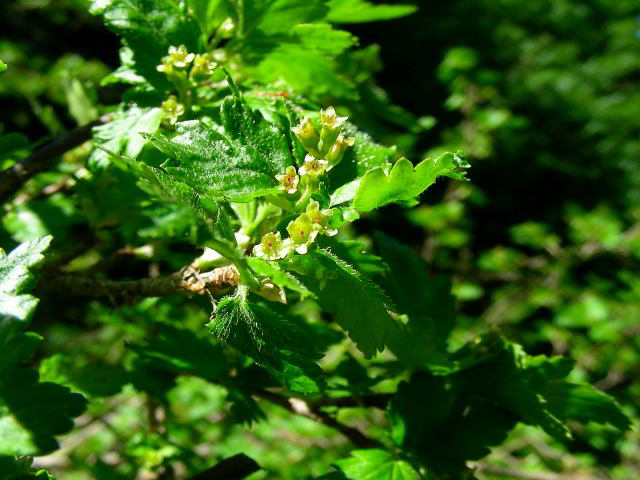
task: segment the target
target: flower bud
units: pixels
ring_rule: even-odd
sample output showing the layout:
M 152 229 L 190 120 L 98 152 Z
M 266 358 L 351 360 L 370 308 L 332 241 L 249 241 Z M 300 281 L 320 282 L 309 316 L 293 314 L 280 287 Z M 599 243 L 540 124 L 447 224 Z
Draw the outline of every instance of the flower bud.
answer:
M 233 19 L 229 17 L 223 21 L 223 22 L 219 27 L 217 31 L 217 36 L 222 39 L 227 39 L 233 37 L 237 26 L 233 23 Z
M 320 137 L 311 120 L 309 117 L 304 117 L 298 126 L 292 127 L 291 129 L 300 141 L 307 152 L 314 154 L 318 154 L 318 144 Z
M 321 126 L 320 138 L 321 140 L 320 151 L 322 157 L 328 152 L 340 134 L 341 127 L 348 117 L 337 117 L 334 107 L 330 107 L 325 110 L 321 110 L 320 116 L 321 120 Z
M 179 117 L 185 113 L 185 106 L 178 102 L 176 96 L 170 95 L 166 101 L 162 102 L 163 120 L 164 123 L 171 126 L 175 125 Z
M 284 174 L 275 176 L 280 183 L 279 190 L 284 191 L 290 194 L 296 193 L 299 181 L 299 177 L 296 172 L 295 167 L 289 165 L 286 169 Z
M 355 142 L 355 138 L 351 137 L 351 138 L 346 139 L 341 135 L 339 135 L 329 151 L 325 156 L 325 158 L 328 162 L 329 168 L 331 168 L 338 164 L 342 159 L 347 148 L 353 146 Z

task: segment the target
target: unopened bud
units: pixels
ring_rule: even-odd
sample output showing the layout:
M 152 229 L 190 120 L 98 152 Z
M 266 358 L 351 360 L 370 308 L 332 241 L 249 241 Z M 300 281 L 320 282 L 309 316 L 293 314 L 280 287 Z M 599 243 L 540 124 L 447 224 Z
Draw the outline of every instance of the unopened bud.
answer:
M 291 129 L 302 144 L 307 152 L 318 155 L 318 144 L 320 140 L 320 137 L 311 120 L 309 117 L 304 117 L 298 126 L 292 127 Z
M 320 116 L 321 120 L 321 130 L 320 134 L 321 144 L 319 148 L 320 150 L 321 156 L 324 156 L 330 149 L 340 134 L 342 124 L 346 121 L 348 117 L 337 117 L 334 107 L 330 107 L 325 110 L 321 110 Z
M 355 142 L 355 138 L 351 137 L 351 138 L 346 139 L 341 135 L 339 135 L 327 154 L 326 153 L 325 158 L 328 162 L 329 168 L 331 168 L 338 164 L 342 159 L 347 148 L 353 146 Z

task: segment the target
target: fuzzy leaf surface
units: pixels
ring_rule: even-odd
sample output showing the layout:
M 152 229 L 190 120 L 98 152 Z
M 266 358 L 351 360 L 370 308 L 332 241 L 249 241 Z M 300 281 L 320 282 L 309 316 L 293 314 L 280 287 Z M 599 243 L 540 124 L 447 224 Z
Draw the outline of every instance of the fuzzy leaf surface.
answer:
M 304 283 L 314 292 L 323 308 L 333 315 L 337 323 L 348 332 L 349 336 L 368 358 L 383 350 L 386 342 L 396 331 L 397 325 L 387 311 L 393 307 L 383 291 L 367 277 L 328 248 L 318 248 L 306 255 L 294 257 L 294 264 L 290 267 L 303 275 Z
M 291 390 L 307 393 L 319 392 L 322 384 L 322 370 L 314 361 L 322 356 L 310 339 L 312 337 L 304 326 L 272 309 L 262 304 L 251 302 L 241 295 L 225 297 L 218 305 L 215 316 L 208 325 L 210 330 L 218 339 L 248 356 L 267 369 L 275 379 Z
M 177 125 L 179 135 L 170 139 L 160 135 L 149 136 L 153 145 L 171 158 L 162 164 L 162 169 L 175 180 L 188 186 L 200 194 L 215 200 L 248 201 L 256 197 L 276 192 L 278 183 L 274 176 L 283 172 L 293 161 L 285 134 L 276 126 L 268 123 L 258 111 L 252 111 L 242 100 L 235 98 L 229 98 L 224 101 L 221 111 L 224 135 L 198 121 L 183 122 Z

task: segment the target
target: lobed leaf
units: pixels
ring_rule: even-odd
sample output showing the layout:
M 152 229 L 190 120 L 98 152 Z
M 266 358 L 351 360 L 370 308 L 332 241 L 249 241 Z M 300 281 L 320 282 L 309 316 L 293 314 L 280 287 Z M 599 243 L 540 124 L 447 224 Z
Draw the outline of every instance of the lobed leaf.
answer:
M 467 168 L 468 164 L 462 159 L 453 153 L 445 153 L 434 159 L 425 159 L 414 168 L 409 160 L 402 158 L 396 162 L 390 172 L 386 174 L 382 168 L 378 167 L 368 171 L 364 176 L 356 193 L 352 207 L 359 211 L 370 211 L 390 203 L 412 200 L 434 183 L 439 176 L 447 176 L 458 179 L 464 179 L 464 174 L 458 173 L 458 168 Z
M 0 248 L 0 455 L 39 455 L 55 450 L 58 446 L 55 436 L 65 433 L 73 427 L 72 418 L 82 413 L 86 407 L 86 401 L 80 394 L 72 394 L 67 388 L 53 383 L 39 383 L 37 371 L 19 367 L 32 356 L 40 338 L 35 334 L 22 332 L 37 304 L 37 299 L 25 293 L 33 286 L 37 278 L 31 268 L 43 261 L 42 252 L 49 246 L 51 236 L 37 240 L 23 243 L 7 255 Z
M 365 450 L 355 450 L 351 452 L 351 457 L 334 462 L 347 479 L 352 480 L 417 480 L 421 477 L 411 465 L 407 461 L 397 458 L 392 454 L 384 450 L 376 449 L 369 449 Z

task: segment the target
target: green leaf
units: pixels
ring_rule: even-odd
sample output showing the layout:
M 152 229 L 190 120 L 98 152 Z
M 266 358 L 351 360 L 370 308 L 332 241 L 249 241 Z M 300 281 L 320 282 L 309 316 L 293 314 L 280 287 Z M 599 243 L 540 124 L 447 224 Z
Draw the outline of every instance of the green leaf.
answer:
M 184 328 L 161 324 L 157 326 L 157 335 L 153 338 L 149 338 L 144 345 L 129 344 L 128 347 L 150 362 L 157 369 L 163 369 L 175 373 L 187 372 L 209 380 L 219 380 L 225 372 L 227 367 L 223 352 L 219 344 L 214 343 L 210 337 L 206 337 Z
M 409 463 L 403 460 L 397 458 L 392 454 L 386 451 L 377 449 L 369 449 L 365 450 L 355 450 L 351 452 L 351 458 L 340 460 L 334 463 L 349 480 L 417 480 L 421 477 Z
M 329 249 L 318 248 L 303 256 L 294 256 L 288 267 L 303 275 L 303 282 L 314 292 L 323 308 L 333 315 L 337 323 L 346 331 L 357 346 L 368 358 L 383 350 L 386 342 L 397 331 L 397 325 L 387 311 L 393 307 L 390 301 L 383 291 L 367 277 Z
M 257 30 L 259 34 L 267 34 L 288 33 L 296 24 L 309 23 L 324 17 L 328 11 L 323 0 L 252 0 L 242 2 L 237 12 L 238 18 L 238 27 L 242 38 L 249 36 Z
M 437 368 L 447 364 L 447 338 L 455 322 L 454 298 L 451 294 L 451 284 L 449 279 L 443 276 L 430 277 L 426 263 L 408 247 L 381 233 L 376 233 L 375 238 L 379 253 L 389 267 L 389 273 L 377 277 L 378 281 L 394 302 L 397 307 L 398 312 L 409 316 L 409 322 L 401 325 L 397 335 L 391 338 L 388 345 L 394 353 L 402 362 L 412 366 L 419 366 Z
M 122 37 L 125 43 L 133 53 L 134 70 L 157 88 L 168 89 L 171 85 L 164 74 L 157 71 L 156 66 L 161 63 L 161 58 L 166 55 L 170 46 L 185 45 L 190 52 L 199 52 L 200 31 L 196 22 L 185 14 L 179 6 L 171 0 L 93 0 L 90 11 L 94 14 L 101 14 L 107 27 L 112 31 Z
M 547 402 L 547 408 L 557 417 L 563 420 L 574 420 L 586 423 L 593 421 L 599 423 L 608 423 L 623 431 L 631 427 L 630 419 L 624 414 L 614 398 L 590 385 L 563 382 L 545 384 L 540 392 Z
M 22 368 L 15 368 L 0 381 L 0 455 L 43 455 L 59 448 L 54 436 L 64 434 L 73 428 L 73 418 L 84 412 L 88 403 L 82 395 L 71 393 L 68 388 L 49 382 L 42 383 L 38 382 L 38 372 L 32 369 Z
M 7 69 L 7 64 L 5 64 L 1 59 L 0 62 L 0 73 L 4 73 Z
M 390 203 L 410 200 L 417 196 L 434 183 L 439 176 L 446 176 L 460 180 L 464 178 L 464 174 L 456 171 L 460 168 L 467 168 L 468 164 L 462 159 L 453 153 L 445 153 L 434 159 L 425 159 L 414 168 L 410 161 L 403 158 L 397 161 L 388 175 L 379 167 L 369 170 L 364 176 L 355 196 L 352 207 L 359 211 L 370 211 Z
M 283 288 L 287 288 L 300 294 L 300 299 L 302 300 L 306 298 L 315 298 L 314 294 L 294 276 L 283 270 L 274 262 L 270 262 L 260 258 L 254 257 L 248 258 L 248 263 L 251 269 L 260 277 L 270 279 L 273 284 Z
M 187 0 L 187 4 L 193 11 L 193 15 L 200 25 L 201 30 L 205 37 L 209 37 L 212 32 L 228 17 L 230 16 L 230 10 L 228 2 L 225 0 Z
M 38 240 L 23 243 L 17 247 L 8 255 L 0 248 L 0 382 L 13 369 L 31 357 L 40 341 L 40 337 L 34 333 L 23 333 L 38 302 L 37 298 L 25 293 L 32 288 L 37 280 L 37 274 L 30 269 L 44 260 L 42 253 L 50 245 L 51 237 L 45 237 Z
M 81 360 L 65 355 L 58 354 L 44 360 L 40 365 L 39 371 L 41 376 L 41 380 L 63 385 L 93 397 L 106 397 L 118 394 L 129 381 L 127 371 L 121 365 L 112 365 L 102 362 L 96 362 L 88 364 Z
M 225 297 L 218 305 L 215 316 L 208 325 L 212 333 L 220 340 L 250 357 L 269 371 L 273 377 L 289 389 L 305 393 L 311 393 L 321 391 L 323 370 L 313 361 L 323 356 L 317 350 L 307 329 L 301 324 L 290 318 L 285 317 L 265 305 L 248 301 L 245 293 L 240 287 L 237 295 Z
M 80 395 L 71 393 L 67 388 L 51 383 L 38 383 L 38 371 L 18 367 L 32 356 L 40 338 L 32 333 L 22 333 L 37 304 L 37 299 L 25 293 L 33 287 L 38 277 L 30 269 L 43 261 L 42 253 L 49 245 L 52 237 L 45 237 L 35 241 L 22 243 L 7 256 L 0 248 L 0 455 L 39 455 L 55 450 L 58 446 L 54 436 L 65 433 L 73 427 L 72 418 L 83 412 L 86 407 L 86 400 Z
M 277 182 L 275 175 L 280 174 L 293 162 L 285 134 L 276 126 L 268 123 L 259 112 L 250 110 L 242 100 L 235 98 L 226 98 L 222 106 L 221 113 L 225 134 L 220 133 L 200 122 L 195 121 L 178 123 L 177 128 L 179 135 L 171 139 L 158 135 L 149 137 L 156 148 L 171 157 L 160 167 L 174 179 L 192 188 L 197 192 L 215 200 L 248 201 L 256 197 L 277 192 Z
M 448 375 L 437 376 L 424 372 L 414 374 L 409 382 L 401 384 L 391 406 L 394 440 L 398 445 L 415 453 L 427 467 L 438 472 L 459 472 L 465 469 L 466 461 L 480 459 L 489 452 L 489 447 L 502 443 L 510 430 L 518 421 L 542 427 L 547 433 L 561 440 L 569 439 L 571 435 L 565 421 L 570 420 L 609 423 L 620 428 L 628 428 L 629 422 L 612 398 L 586 385 L 568 383 L 563 380 L 571 370 L 573 361 L 561 357 L 529 356 L 517 345 L 496 337 L 486 337 L 482 341 L 473 343 L 453 354 L 452 361 L 459 366 Z
M 354 146 L 348 149 L 340 163 L 330 171 L 328 177 L 330 190 L 332 192 L 331 206 L 347 202 L 354 198 L 361 179 L 367 171 L 375 167 L 388 167 L 394 159 L 396 152 L 395 147 L 387 147 L 374 142 L 371 136 L 361 131 L 350 122 L 346 122 L 342 128 L 342 134 L 347 138 L 351 137 L 355 138 Z
M 417 7 L 413 5 L 404 5 L 374 4 L 365 0 L 330 0 L 327 5 L 330 9 L 326 19 L 333 23 L 361 23 L 392 19 L 406 16 L 412 14 L 417 11 Z
M 152 134 L 157 131 L 162 120 L 162 110 L 158 108 L 140 108 L 135 106 L 125 111 L 114 113 L 112 121 L 93 129 L 93 136 L 97 145 L 101 145 L 109 151 L 118 154 L 123 154 L 132 159 L 136 159 L 148 141 L 141 134 Z M 92 168 L 104 168 L 111 163 L 109 154 L 102 150 L 95 148 L 90 155 L 88 162 Z

